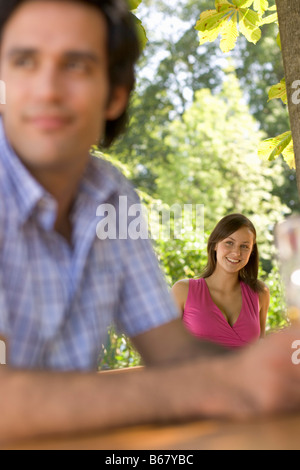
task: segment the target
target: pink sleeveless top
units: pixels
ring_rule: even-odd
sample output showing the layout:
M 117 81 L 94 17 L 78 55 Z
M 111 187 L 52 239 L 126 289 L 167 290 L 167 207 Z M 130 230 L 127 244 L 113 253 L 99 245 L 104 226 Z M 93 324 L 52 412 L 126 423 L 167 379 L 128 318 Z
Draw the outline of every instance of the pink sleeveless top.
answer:
M 247 284 L 241 282 L 243 303 L 241 312 L 238 319 L 235 324 L 231 327 L 220 310 L 213 301 L 205 279 L 202 278 L 197 280 L 191 279 L 189 282 L 189 291 L 184 313 L 183 320 L 185 327 L 196 337 L 220 344 L 229 348 L 239 348 L 244 346 L 259 339 L 261 334 L 260 319 L 259 294 L 254 292 Z

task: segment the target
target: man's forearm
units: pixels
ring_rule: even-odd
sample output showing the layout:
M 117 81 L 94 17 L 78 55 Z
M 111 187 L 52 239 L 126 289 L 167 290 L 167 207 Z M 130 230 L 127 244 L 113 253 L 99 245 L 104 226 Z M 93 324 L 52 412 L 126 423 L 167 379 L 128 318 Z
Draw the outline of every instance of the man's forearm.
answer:
M 227 417 L 244 412 L 243 408 L 244 404 L 243 399 L 238 390 L 234 390 L 235 382 L 230 379 L 224 381 L 227 366 L 226 359 L 211 358 L 204 361 L 199 359 L 171 367 L 155 368 L 148 368 L 122 373 L 97 374 L 20 372 L 7 369 L 0 372 L 1 401 L 0 406 L 0 440 L 24 438 L 55 434 L 65 434 L 108 429 L 118 427 L 151 423 L 166 423 L 206 417 Z
M 0 440 L 54 434 L 102 430 L 110 428 L 149 423 L 160 423 L 206 417 L 246 417 L 285 411 L 300 410 L 300 369 L 291 362 L 291 346 L 296 339 L 300 337 L 300 330 L 292 330 L 269 337 L 264 341 L 233 355 L 209 357 L 182 362 L 178 365 L 148 368 L 122 374 L 97 374 L 21 372 L 4 368 L 0 369 L 0 388 L 1 392 L 0 411 Z
M 208 378 L 209 368 L 196 362 L 194 368 L 193 364 L 165 369 L 144 369 L 117 374 L 94 374 L 26 372 L 4 369 L 0 371 L 1 402 L 0 407 L 0 440 L 64 433 L 82 432 L 149 423 L 161 423 L 197 417 L 206 415 L 205 406 L 212 414 L 212 410 L 208 403 L 212 397 Z M 201 368 L 203 375 L 201 379 Z
M 0 407 L 0 439 L 20 438 L 52 434 L 105 429 L 111 427 L 126 425 L 137 421 L 138 415 L 143 419 L 147 419 L 147 407 L 139 407 L 139 395 L 136 390 L 143 391 L 142 381 L 129 372 L 126 376 L 118 375 L 85 374 L 73 373 L 52 373 L 15 371 L 7 369 L 0 371 L 1 402 Z

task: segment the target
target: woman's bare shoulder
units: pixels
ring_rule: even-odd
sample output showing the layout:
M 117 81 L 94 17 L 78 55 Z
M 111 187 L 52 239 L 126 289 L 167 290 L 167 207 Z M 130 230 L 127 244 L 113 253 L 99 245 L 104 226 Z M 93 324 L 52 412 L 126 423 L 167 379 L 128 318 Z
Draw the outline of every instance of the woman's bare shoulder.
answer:
M 189 291 L 189 279 L 184 279 L 177 282 L 176 282 L 172 288 L 172 292 L 175 299 L 178 305 L 182 312 L 184 310 L 185 304 L 187 300 Z
M 261 282 L 262 285 L 259 294 L 259 299 L 261 307 L 266 306 L 268 309 L 268 307 L 270 303 L 270 291 L 267 285 Z
M 178 281 L 174 284 L 174 285 L 172 289 L 178 291 L 184 291 L 188 290 L 190 281 L 189 279 L 183 279 Z
M 260 282 L 260 289 L 259 296 L 261 299 L 265 299 L 270 297 L 270 290 L 268 286 L 264 283 L 261 280 Z

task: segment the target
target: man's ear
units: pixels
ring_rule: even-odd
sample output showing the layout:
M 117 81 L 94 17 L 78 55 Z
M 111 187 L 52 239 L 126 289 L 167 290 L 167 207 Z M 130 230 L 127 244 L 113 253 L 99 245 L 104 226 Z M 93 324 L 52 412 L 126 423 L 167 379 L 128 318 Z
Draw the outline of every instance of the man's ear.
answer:
M 123 114 L 126 109 L 128 105 L 129 97 L 129 92 L 126 86 L 118 86 L 113 89 L 110 99 L 106 112 L 106 120 L 113 121 L 119 118 Z

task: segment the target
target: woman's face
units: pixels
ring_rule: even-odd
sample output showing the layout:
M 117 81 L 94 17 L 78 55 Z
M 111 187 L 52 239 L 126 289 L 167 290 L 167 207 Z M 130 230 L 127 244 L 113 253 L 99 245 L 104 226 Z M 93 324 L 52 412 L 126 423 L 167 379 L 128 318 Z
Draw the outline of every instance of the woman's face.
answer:
M 254 245 L 254 235 L 252 231 L 246 227 L 242 227 L 242 228 L 217 244 L 216 246 L 217 262 L 218 266 L 223 268 L 226 272 L 234 273 L 238 272 L 242 269 L 248 264 Z

